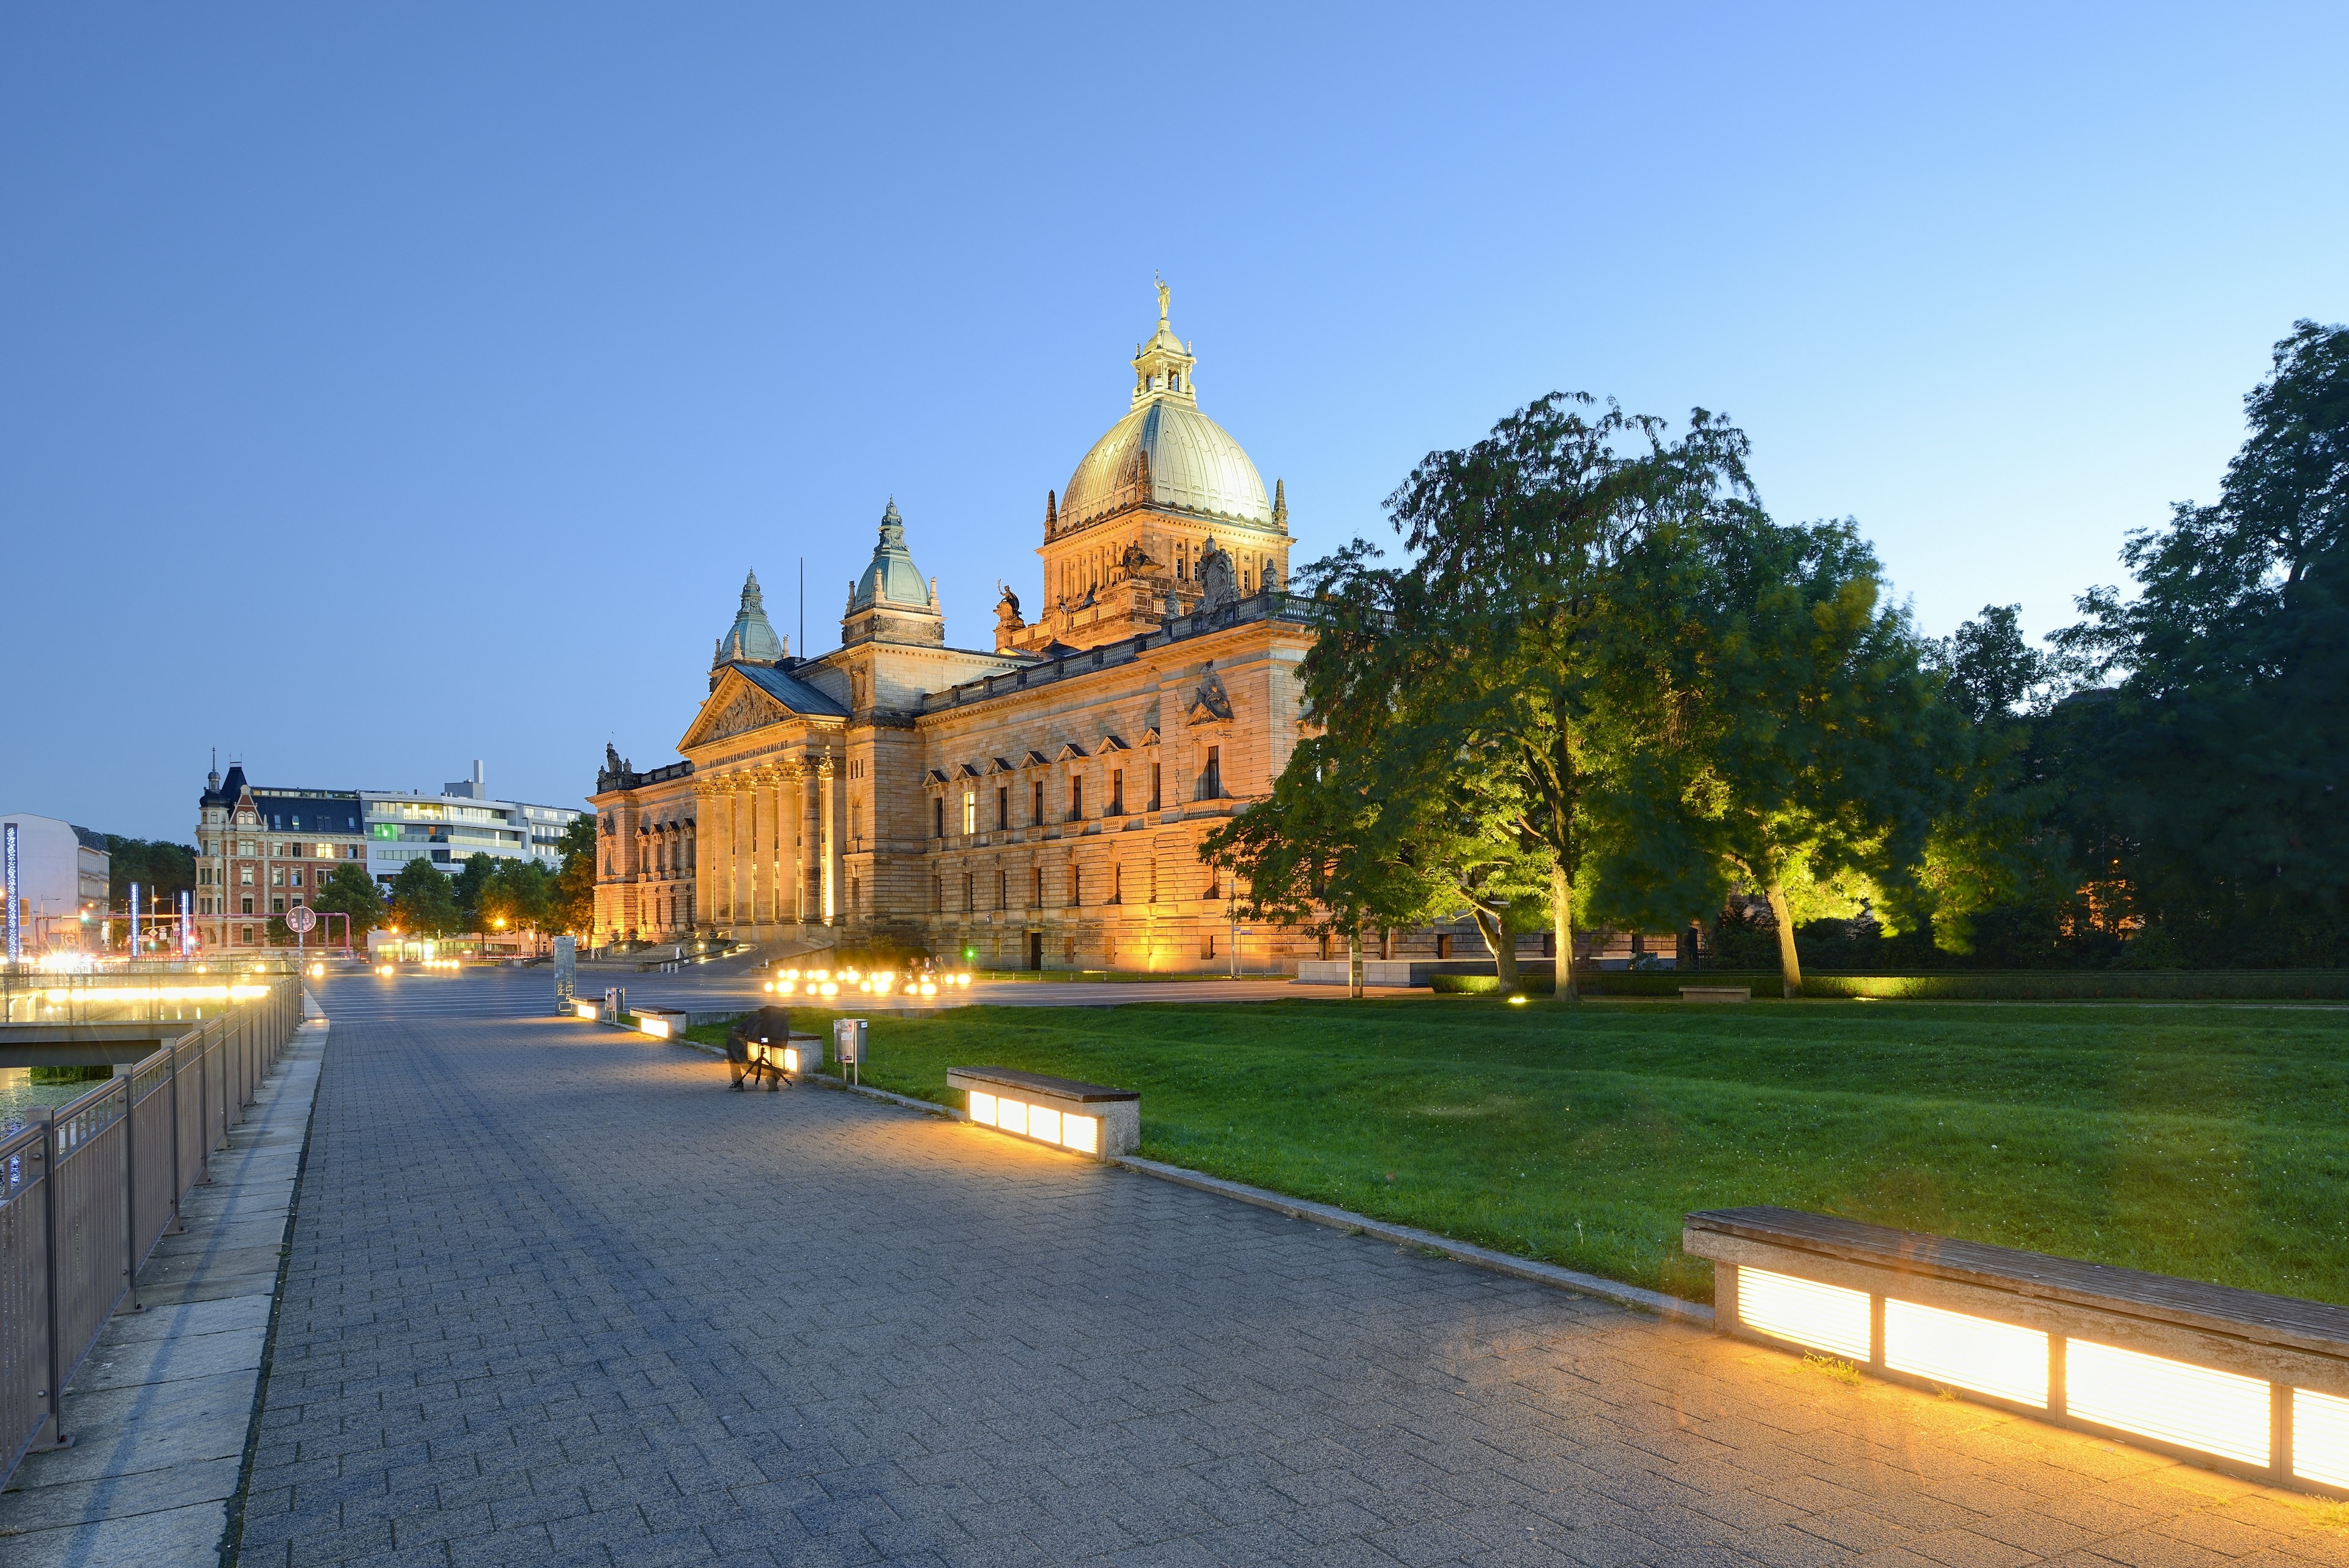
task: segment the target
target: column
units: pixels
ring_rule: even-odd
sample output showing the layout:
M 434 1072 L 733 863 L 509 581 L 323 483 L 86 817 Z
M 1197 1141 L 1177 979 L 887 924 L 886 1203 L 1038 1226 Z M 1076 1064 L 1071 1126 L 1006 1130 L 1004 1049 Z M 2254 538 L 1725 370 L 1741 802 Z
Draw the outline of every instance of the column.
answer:
M 775 855 L 770 864 L 775 867 L 775 925 L 783 926 L 799 918 L 799 900 L 785 890 L 784 877 L 792 876 L 792 840 L 800 835 L 792 826 L 792 770 L 780 766 L 766 770 L 766 777 L 775 792 Z
M 714 926 L 730 915 L 723 897 L 726 829 L 725 794 L 715 776 L 698 787 L 698 891 L 702 901 L 703 919 Z
M 723 841 L 719 868 L 719 877 L 725 917 L 730 926 L 739 923 L 740 914 L 737 877 L 739 830 L 733 779 L 730 776 L 720 775 L 718 803 L 723 824 Z
M 742 805 L 748 851 L 745 877 L 752 924 L 762 924 L 771 917 L 771 897 L 763 870 L 767 859 L 762 850 L 759 807 L 764 770 L 751 769 L 743 775 Z
M 815 791 L 818 784 L 813 769 L 802 762 L 795 767 L 795 794 L 798 797 L 794 819 L 794 902 L 801 922 L 812 924 L 816 917 L 808 894 L 809 849 L 814 839 L 813 826 L 816 815 Z
M 693 919 L 685 924 L 698 924 L 709 919 L 709 786 L 696 780 L 693 784 Z
M 726 896 L 733 906 L 733 918 L 737 930 L 750 923 L 750 892 L 741 884 L 750 869 L 750 857 L 742 847 L 742 774 L 726 774 Z
M 827 752 L 818 763 L 822 821 L 821 826 L 821 907 L 823 922 L 829 927 L 835 924 L 837 902 L 837 840 L 835 833 L 835 815 L 836 772 L 831 756 Z

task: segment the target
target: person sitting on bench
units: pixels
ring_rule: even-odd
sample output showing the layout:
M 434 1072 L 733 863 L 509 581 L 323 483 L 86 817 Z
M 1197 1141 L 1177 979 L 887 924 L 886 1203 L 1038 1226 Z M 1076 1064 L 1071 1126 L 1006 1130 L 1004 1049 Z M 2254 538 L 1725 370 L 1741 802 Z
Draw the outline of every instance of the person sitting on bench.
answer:
M 770 1093 L 780 1086 L 793 1086 L 780 1064 L 780 1053 L 791 1038 L 789 1009 L 770 1005 L 739 1020 L 730 1028 L 726 1049 L 732 1090 L 742 1091 L 746 1076 L 754 1084 L 766 1075 Z

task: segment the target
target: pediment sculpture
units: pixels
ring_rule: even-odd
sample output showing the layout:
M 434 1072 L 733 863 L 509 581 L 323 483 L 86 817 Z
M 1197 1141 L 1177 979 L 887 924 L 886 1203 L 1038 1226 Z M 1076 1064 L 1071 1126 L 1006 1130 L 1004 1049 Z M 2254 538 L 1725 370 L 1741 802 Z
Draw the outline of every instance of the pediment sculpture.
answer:
M 1233 713 L 1230 699 L 1217 674 L 1210 667 L 1194 694 L 1187 710 L 1188 722 L 1194 725 L 1231 721 Z

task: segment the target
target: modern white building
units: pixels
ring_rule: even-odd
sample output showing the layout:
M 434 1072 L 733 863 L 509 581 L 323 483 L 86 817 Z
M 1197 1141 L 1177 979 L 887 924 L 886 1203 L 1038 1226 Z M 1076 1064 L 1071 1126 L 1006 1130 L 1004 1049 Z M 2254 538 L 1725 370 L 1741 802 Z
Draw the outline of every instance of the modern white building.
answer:
M 111 862 L 104 836 L 53 817 L 26 813 L 0 814 L 0 829 L 13 826 L 16 838 L 16 888 L 20 939 L 28 955 L 60 948 L 96 947 L 96 936 L 85 942 L 82 934 L 86 923 L 92 929 L 107 916 Z M 5 846 L 5 831 L 0 831 L 0 846 Z
M 368 867 L 379 883 L 389 884 L 410 861 L 425 858 L 452 874 L 477 852 L 509 859 L 535 858 L 553 867 L 560 865 L 560 840 L 566 825 L 585 814 L 579 809 L 492 800 L 487 796 L 482 763 L 476 759 L 470 778 L 444 784 L 434 795 L 366 789 L 356 792 L 363 806 Z

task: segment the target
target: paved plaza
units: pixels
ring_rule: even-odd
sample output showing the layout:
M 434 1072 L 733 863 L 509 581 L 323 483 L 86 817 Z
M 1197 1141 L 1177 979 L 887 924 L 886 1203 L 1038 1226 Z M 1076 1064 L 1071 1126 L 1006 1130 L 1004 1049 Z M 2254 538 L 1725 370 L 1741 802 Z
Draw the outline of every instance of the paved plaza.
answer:
M 728 1095 L 722 1066 L 688 1049 L 553 1019 L 407 1015 L 379 992 L 337 985 L 250 1491 L 241 1562 L 250 1564 L 669 1564 L 1389 1563 L 2178 1564 L 2349 1562 L 2349 1542 L 2302 1501 L 2075 1434 L 1879 1385 L 1849 1386 L 1794 1358 L 834 1091 Z

